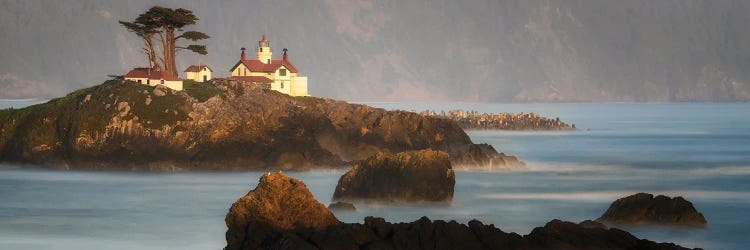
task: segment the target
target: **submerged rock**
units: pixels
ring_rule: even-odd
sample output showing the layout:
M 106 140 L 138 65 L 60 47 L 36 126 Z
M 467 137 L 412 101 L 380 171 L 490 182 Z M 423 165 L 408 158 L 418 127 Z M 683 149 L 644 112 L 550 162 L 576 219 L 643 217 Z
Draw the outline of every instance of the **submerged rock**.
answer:
M 455 176 L 447 152 L 428 150 L 402 152 L 395 154 L 379 153 L 354 165 L 349 171 L 340 177 L 332 199 L 346 201 L 357 200 L 383 202 L 389 203 L 396 202 L 430 202 L 451 203 L 454 194 Z
M 662 195 L 655 196 L 647 193 L 639 193 L 623 198 L 621 198 L 612 203 L 608 210 L 596 221 L 618 224 L 649 225 L 683 226 L 694 227 L 705 227 L 707 222 L 703 215 L 695 209 L 692 203 L 681 197 L 672 198 Z
M 331 210 L 353 211 L 356 211 L 356 208 L 353 204 L 344 202 L 337 202 L 329 204 L 328 208 Z
M 272 249 L 685 249 L 677 245 L 669 243 L 659 243 L 637 238 L 627 232 L 617 229 L 608 229 L 597 226 L 585 226 L 569 222 L 554 220 L 524 236 L 514 233 L 507 233 L 491 225 L 486 225 L 474 219 L 467 224 L 461 224 L 454 221 L 431 220 L 425 217 L 410 223 L 390 223 L 381 218 L 366 217 L 363 224 L 351 223 L 341 223 L 321 204 L 315 200 L 302 182 L 279 173 L 262 177 L 257 187 L 233 204 L 226 220 L 228 228 L 226 235 L 227 245 L 226 250 Z

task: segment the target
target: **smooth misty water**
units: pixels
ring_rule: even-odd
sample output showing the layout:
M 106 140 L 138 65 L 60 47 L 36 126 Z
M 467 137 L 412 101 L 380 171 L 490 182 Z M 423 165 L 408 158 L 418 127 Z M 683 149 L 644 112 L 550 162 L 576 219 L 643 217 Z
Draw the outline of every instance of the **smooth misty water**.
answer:
M 598 218 L 615 198 L 641 191 L 683 196 L 692 201 L 709 221 L 708 229 L 626 228 L 637 236 L 659 241 L 675 242 L 686 246 L 710 249 L 741 249 L 750 244 L 750 142 L 750 104 L 423 104 L 374 103 L 373 106 L 410 110 L 463 108 L 491 112 L 535 112 L 574 123 L 582 130 L 561 132 L 517 132 L 477 131 L 469 133 L 474 141 L 490 143 L 501 151 L 518 156 L 529 163 L 530 171 L 508 172 L 458 172 L 454 204 L 449 207 L 395 207 L 358 205 L 358 212 L 340 212 L 336 214 L 343 221 L 360 222 L 367 215 L 381 216 L 390 221 L 411 221 L 425 215 L 433 219 L 451 219 L 463 222 L 476 218 L 505 230 L 524 234 L 554 218 L 573 221 Z M 62 171 L 16 168 L 11 166 L 0 171 L 0 249 L 217 249 L 223 247 L 225 227 L 223 219 L 231 203 L 254 187 L 261 173 L 149 173 Z M 341 171 L 289 172 L 305 182 L 318 200 L 328 204 Z

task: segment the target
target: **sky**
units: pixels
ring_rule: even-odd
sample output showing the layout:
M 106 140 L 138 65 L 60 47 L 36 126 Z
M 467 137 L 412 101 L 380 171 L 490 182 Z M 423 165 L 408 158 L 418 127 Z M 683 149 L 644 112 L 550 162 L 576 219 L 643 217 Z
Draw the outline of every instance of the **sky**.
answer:
M 191 64 L 204 63 L 210 65 L 217 77 L 225 76 L 238 59 L 241 46 L 254 49 L 263 32 L 267 34 L 278 59 L 282 48 L 289 48 L 290 59 L 308 80 L 311 95 L 354 101 L 416 101 L 505 102 L 583 102 L 750 101 L 750 54 L 749 5 L 741 0 L 700 1 L 696 0 L 630 1 L 600 0 L 534 0 L 518 1 L 470 0 L 466 1 L 396 0 L 224 1 L 84 1 L 0 0 L 0 49 L 4 54 L 0 60 L 0 99 L 58 97 L 72 91 L 102 83 L 111 75 L 123 75 L 131 68 L 147 65 L 145 56 L 139 53 L 141 42 L 118 24 L 117 20 L 129 20 L 154 5 L 193 10 L 200 19 L 192 29 L 209 34 L 207 57 L 184 52 L 177 56 L 180 71 Z

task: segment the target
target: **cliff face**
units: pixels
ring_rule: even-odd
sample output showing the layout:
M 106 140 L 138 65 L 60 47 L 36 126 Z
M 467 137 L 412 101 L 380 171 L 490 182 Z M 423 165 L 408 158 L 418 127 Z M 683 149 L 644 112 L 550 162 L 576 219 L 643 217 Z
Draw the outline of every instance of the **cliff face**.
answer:
M 396 152 L 429 148 L 448 152 L 458 163 L 505 165 L 504 161 L 491 159 L 507 157 L 494 151 L 477 156 L 469 153 L 477 147 L 455 123 L 449 120 L 425 117 L 409 112 L 389 111 L 327 99 L 307 97 L 296 98 L 248 85 L 230 83 L 214 86 L 215 97 L 205 98 L 205 89 L 192 91 L 178 92 L 161 87 L 155 88 L 128 82 L 108 81 L 101 85 L 78 91 L 46 103 L 22 109 L 0 111 L 0 162 L 27 163 L 66 168 L 183 169 L 300 169 L 343 166 L 352 161 L 364 159 L 378 152 Z M 191 96 L 201 96 L 202 102 Z

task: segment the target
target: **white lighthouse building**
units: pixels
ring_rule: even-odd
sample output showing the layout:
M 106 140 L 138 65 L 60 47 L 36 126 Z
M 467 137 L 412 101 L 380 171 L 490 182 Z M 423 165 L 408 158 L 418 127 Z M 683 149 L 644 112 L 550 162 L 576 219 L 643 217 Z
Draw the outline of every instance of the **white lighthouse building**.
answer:
M 257 83 L 269 89 L 293 96 L 309 96 L 307 89 L 307 77 L 298 75 L 298 70 L 289 60 L 287 52 L 287 48 L 283 50 L 283 55 L 281 60 L 273 60 L 270 43 L 264 34 L 258 45 L 256 52 L 257 59 L 246 59 L 245 47 L 241 49 L 240 60 L 231 70 L 231 79 L 247 82 Z

